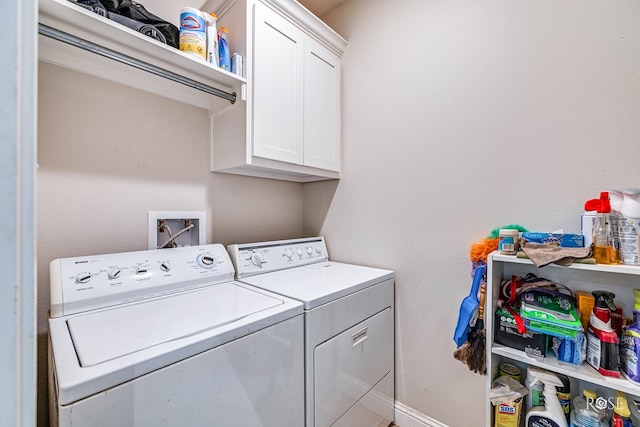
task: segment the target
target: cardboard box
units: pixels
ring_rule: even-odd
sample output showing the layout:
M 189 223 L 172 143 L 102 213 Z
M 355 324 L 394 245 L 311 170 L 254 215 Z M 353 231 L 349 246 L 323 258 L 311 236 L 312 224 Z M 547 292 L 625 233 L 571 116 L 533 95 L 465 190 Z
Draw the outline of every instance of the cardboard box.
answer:
M 524 232 L 521 237 L 529 242 L 534 243 L 554 245 L 568 248 L 585 247 L 585 239 L 583 234 L 560 234 L 554 233 L 532 232 Z
M 495 331 L 494 342 L 523 351 L 528 355 L 533 357 L 542 358 L 546 356 L 548 336 L 537 332 L 527 331 L 523 334 L 519 333 L 513 317 L 508 311 L 498 308 L 495 314 Z
M 494 423 L 494 427 L 519 427 L 522 423 L 522 397 L 513 402 L 507 402 L 501 403 L 495 406 Z

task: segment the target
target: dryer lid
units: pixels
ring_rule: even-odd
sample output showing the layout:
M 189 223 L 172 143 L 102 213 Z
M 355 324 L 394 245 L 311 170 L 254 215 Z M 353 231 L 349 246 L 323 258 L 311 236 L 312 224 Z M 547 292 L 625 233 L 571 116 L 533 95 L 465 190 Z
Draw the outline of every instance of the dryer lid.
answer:
M 81 367 L 87 367 L 97 365 L 163 343 L 176 340 L 219 327 L 255 313 L 283 304 L 282 300 L 230 283 L 223 283 L 194 291 L 112 309 L 74 316 L 67 319 L 67 324 Z

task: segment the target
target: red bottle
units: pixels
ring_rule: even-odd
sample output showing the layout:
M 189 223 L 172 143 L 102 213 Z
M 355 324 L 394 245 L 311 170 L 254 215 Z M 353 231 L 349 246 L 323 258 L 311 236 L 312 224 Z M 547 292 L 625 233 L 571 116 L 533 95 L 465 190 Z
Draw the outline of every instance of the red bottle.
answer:
M 595 299 L 595 304 L 591 314 L 587 334 L 587 362 L 604 376 L 620 377 L 619 362 L 619 342 L 618 337 L 611 325 L 611 312 L 616 310 L 613 301 L 615 294 L 607 291 L 594 291 L 592 293 Z

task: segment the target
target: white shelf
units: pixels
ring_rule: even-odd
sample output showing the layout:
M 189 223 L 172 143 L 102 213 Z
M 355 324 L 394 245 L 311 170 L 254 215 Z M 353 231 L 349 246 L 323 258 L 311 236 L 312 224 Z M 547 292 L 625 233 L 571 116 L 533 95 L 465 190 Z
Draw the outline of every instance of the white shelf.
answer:
M 237 92 L 239 101 L 240 86 L 247 83 L 245 79 L 195 58 L 172 47 L 144 35 L 65 0 L 39 0 L 39 23 L 104 48 L 114 51 L 206 86 L 230 93 Z M 205 92 L 129 66 L 43 35 L 39 35 L 39 59 L 57 65 L 101 78 L 113 81 L 216 112 L 228 107 L 231 103 L 226 100 Z
M 493 354 L 504 357 L 530 365 L 545 369 L 597 385 L 616 390 L 640 397 L 640 386 L 633 384 L 624 377 L 616 378 L 604 376 L 599 373 L 592 367 L 585 362 L 580 365 L 575 365 L 559 362 L 552 353 L 547 357 L 543 359 L 538 359 L 527 356 L 523 351 L 500 345 L 494 344 L 491 350 Z
M 487 338 L 487 373 L 486 392 L 489 393 L 492 381 L 498 374 L 499 365 L 503 360 L 512 361 L 521 366 L 534 366 L 565 375 L 579 382 L 586 382 L 607 390 L 618 390 L 640 398 L 640 385 L 631 382 L 623 376 L 619 378 L 603 376 L 586 362 L 578 366 L 558 361 L 552 351 L 548 351 L 548 356 L 543 359 L 538 359 L 528 356 L 524 352 L 504 345 L 494 344 L 496 299 L 500 292 L 500 285 L 503 280 L 514 275 L 522 276 L 529 273 L 566 285 L 573 290 L 581 289 L 587 291 L 605 289 L 613 291 L 616 295 L 616 305 L 624 310 L 626 316 L 630 318 L 633 305 L 633 288 L 640 288 L 640 266 L 591 264 L 574 263 L 566 267 L 551 264 L 539 269 L 528 259 L 493 252 L 488 258 L 487 281 L 487 321 L 485 322 Z M 487 400 L 485 426 L 492 426 L 493 416 L 492 404 Z M 573 397 L 577 396 L 580 390 L 572 390 Z
M 558 269 L 573 270 L 592 271 L 608 273 L 614 273 L 640 276 L 640 266 L 635 266 L 619 264 L 615 265 L 578 263 L 574 263 L 566 267 L 555 264 L 550 264 L 543 267 L 544 269 L 553 268 Z M 510 263 L 517 264 L 534 265 L 528 258 L 519 258 L 514 255 L 502 255 L 498 253 L 494 253 L 492 256 L 495 261 L 507 262 Z M 540 270 L 542 275 L 546 270 Z

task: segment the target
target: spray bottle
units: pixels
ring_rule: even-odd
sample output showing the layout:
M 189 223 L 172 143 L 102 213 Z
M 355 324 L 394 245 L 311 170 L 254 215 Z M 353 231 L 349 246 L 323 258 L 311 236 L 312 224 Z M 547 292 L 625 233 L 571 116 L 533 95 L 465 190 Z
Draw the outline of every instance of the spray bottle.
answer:
M 544 406 L 533 407 L 527 414 L 525 422 L 525 427 L 569 427 L 559 400 L 556 393 L 556 387 L 563 387 L 563 383 L 557 376 L 552 373 L 534 369 L 530 369 L 529 374 L 533 375 L 536 379 L 544 384 L 544 388 L 543 392 L 545 397 L 544 402 Z
M 613 239 L 613 233 L 611 227 L 611 221 L 610 217 L 611 211 L 611 206 L 608 192 L 600 192 L 600 198 L 590 200 L 585 203 L 585 211 L 596 211 L 597 213 L 593 226 L 593 254 L 597 263 L 604 264 L 618 264 L 618 256 L 616 250 L 616 245 Z
M 604 376 L 620 377 L 619 362 L 619 344 L 618 337 L 611 325 L 611 312 L 616 310 L 613 301 L 615 294 L 607 291 L 593 291 L 592 293 L 595 299 L 595 304 L 590 317 L 589 325 L 587 331 L 587 362 Z

